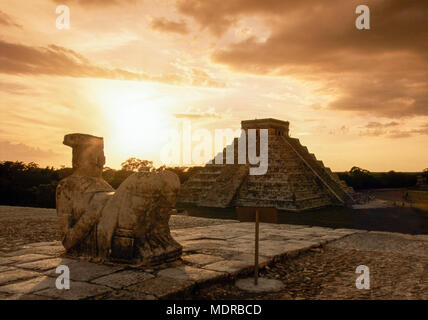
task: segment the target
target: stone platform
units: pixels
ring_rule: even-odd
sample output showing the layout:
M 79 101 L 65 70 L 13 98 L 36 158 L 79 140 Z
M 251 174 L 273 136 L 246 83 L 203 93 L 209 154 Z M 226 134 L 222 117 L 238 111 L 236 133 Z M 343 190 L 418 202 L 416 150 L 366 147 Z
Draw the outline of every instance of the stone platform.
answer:
M 183 245 L 183 259 L 170 264 L 149 268 L 141 268 L 116 264 L 99 264 L 85 260 L 64 256 L 64 250 L 60 242 L 43 242 L 24 245 L 17 251 L 0 254 L 0 299 L 163 299 L 180 297 L 190 293 L 199 287 L 218 281 L 229 281 L 239 276 L 249 275 L 253 271 L 254 251 L 254 223 L 236 223 L 224 224 L 173 230 L 170 232 L 178 242 Z M 348 229 L 335 229 L 292 225 L 260 224 L 260 268 L 278 260 L 294 256 L 304 251 L 361 231 Z M 70 290 L 57 290 L 55 283 L 57 275 L 54 270 L 60 265 L 67 265 L 70 271 Z

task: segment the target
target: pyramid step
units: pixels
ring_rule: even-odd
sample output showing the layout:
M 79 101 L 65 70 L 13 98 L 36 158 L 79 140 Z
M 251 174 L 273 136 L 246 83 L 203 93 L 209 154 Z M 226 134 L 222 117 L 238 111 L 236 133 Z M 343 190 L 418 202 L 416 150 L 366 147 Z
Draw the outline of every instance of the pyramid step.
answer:
M 191 182 L 194 182 L 199 183 L 201 182 L 206 183 L 213 183 L 217 180 L 214 178 L 193 178 Z
M 205 183 L 197 182 L 193 183 L 190 184 L 190 183 L 186 185 L 185 189 L 196 190 L 207 190 L 211 189 L 212 186 Z
M 199 172 L 196 174 L 194 175 L 202 178 L 207 178 L 207 179 L 211 178 L 215 178 L 222 172 L 220 171 L 213 171 L 209 172 Z

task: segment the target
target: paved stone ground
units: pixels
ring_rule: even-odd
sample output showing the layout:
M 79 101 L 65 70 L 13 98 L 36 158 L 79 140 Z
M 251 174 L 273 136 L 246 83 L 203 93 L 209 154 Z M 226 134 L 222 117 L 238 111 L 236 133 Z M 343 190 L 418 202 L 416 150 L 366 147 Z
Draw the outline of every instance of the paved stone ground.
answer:
M 254 227 L 253 223 L 237 223 L 232 221 L 173 216 L 171 220 L 172 235 L 184 246 L 183 260 L 153 268 L 140 269 L 122 265 L 104 265 L 64 256 L 62 245 L 57 240 L 55 210 L 5 207 L 0 208 L 0 299 L 162 299 L 166 298 L 211 299 L 247 298 L 252 299 L 394 299 L 427 299 L 427 251 L 428 235 L 415 236 L 377 232 L 289 225 L 262 224 L 260 230 L 260 258 L 261 276 L 283 280 L 286 288 L 276 294 L 248 294 L 237 289 L 233 284 L 236 278 L 247 276 L 252 272 Z M 361 264 L 369 265 L 372 275 L 372 289 L 367 291 L 355 289 L 355 268 Z M 59 290 L 55 288 L 56 266 L 64 264 L 70 267 L 71 290 Z M 43 239 L 43 226 L 51 225 Z M 33 239 L 44 242 L 28 243 Z M 8 239 L 16 240 L 12 246 Z
M 16 251 L 20 246 L 31 243 L 60 240 L 58 224 L 58 220 L 55 209 L 33 208 L 26 207 L 0 206 L 0 252 L 7 252 Z M 170 229 L 176 229 L 191 228 L 195 227 L 215 225 L 229 223 L 234 223 L 237 221 L 229 220 L 199 218 L 194 218 L 190 219 L 184 216 L 172 216 L 170 220 Z
M 58 241 L 42 242 L 20 245 L 18 250 L 2 252 L 0 258 L 0 299 L 152 299 L 190 296 L 200 287 L 232 279 L 240 275 L 246 275 L 251 271 L 253 263 L 254 237 L 254 223 L 224 223 L 223 224 L 177 229 L 171 231 L 176 240 L 184 246 L 183 260 L 153 268 L 139 269 L 123 265 L 102 265 L 65 256 L 62 245 Z M 260 228 L 260 268 L 282 257 L 295 255 L 302 251 L 356 232 L 351 230 L 283 225 L 262 224 Z M 58 265 L 66 265 L 70 268 L 71 290 L 58 290 L 55 285 L 56 274 L 55 270 Z M 179 217 L 187 221 L 187 225 L 195 225 L 197 220 L 192 217 Z
M 260 272 L 260 276 L 283 281 L 285 288 L 279 292 L 267 294 L 250 294 L 239 289 L 232 283 L 211 286 L 201 289 L 197 294 L 197 299 L 280 299 L 284 300 L 307 299 L 361 299 L 372 300 L 379 299 L 383 300 L 394 299 L 428 299 L 428 235 L 413 236 L 396 233 L 372 232 L 363 232 L 348 236 L 318 248 L 313 248 L 292 259 L 278 262 Z M 360 290 L 356 288 L 355 281 L 358 276 L 354 271 L 358 265 L 367 265 L 370 269 L 370 290 Z

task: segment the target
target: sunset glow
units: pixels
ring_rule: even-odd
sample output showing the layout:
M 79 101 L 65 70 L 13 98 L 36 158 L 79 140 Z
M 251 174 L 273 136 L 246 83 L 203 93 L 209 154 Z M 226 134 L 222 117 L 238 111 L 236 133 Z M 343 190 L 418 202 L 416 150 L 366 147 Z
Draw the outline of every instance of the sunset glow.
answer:
M 104 137 L 107 165 L 116 168 L 130 156 L 150 160 L 161 166 L 159 154 L 167 139 L 167 130 L 176 127 L 181 120 L 191 120 L 193 128 L 220 129 L 224 128 L 239 129 L 241 120 L 260 118 L 276 118 L 290 122 L 290 132 L 334 170 L 348 170 L 355 165 L 374 171 L 419 171 L 426 167 L 428 127 L 428 93 L 427 25 L 420 8 L 412 3 L 403 13 L 398 2 L 383 0 L 367 1 L 373 13 L 371 30 L 356 30 L 355 25 L 355 8 L 360 1 L 336 1 L 314 5 L 316 1 L 205 1 L 201 0 L 123 1 L 33 0 L 30 11 L 25 0 L 10 1 L 0 0 L 0 24 L 2 31 L 0 38 L 0 160 L 36 162 L 42 165 L 70 166 L 70 149 L 61 144 L 64 134 L 75 132 L 86 133 Z M 55 24 L 58 16 L 55 10 L 62 3 L 70 8 L 70 29 L 58 29 Z

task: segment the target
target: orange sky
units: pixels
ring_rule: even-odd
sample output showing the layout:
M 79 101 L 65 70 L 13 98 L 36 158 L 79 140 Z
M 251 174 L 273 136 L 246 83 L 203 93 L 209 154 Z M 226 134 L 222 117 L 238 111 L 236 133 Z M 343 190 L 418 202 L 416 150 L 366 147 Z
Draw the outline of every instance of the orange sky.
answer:
M 332 1 L 234 0 L 144 0 L 54 0 L 10 1 L 0 0 L 0 160 L 34 161 L 42 165 L 71 165 L 71 150 L 61 143 L 66 133 L 81 132 L 105 137 L 106 166 L 118 168 L 123 161 L 132 156 L 159 162 L 159 153 L 165 142 L 165 132 L 184 119 L 191 120 L 193 128 L 239 128 L 241 120 L 267 117 L 290 121 L 290 133 L 333 170 L 347 170 L 356 165 L 372 171 L 420 171 L 427 167 L 428 109 L 428 2 L 414 0 Z M 371 30 L 355 29 L 355 7 L 366 3 L 371 11 Z M 70 30 L 58 30 L 55 25 L 56 17 L 55 8 L 63 3 L 70 8 Z

